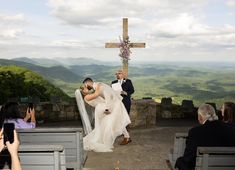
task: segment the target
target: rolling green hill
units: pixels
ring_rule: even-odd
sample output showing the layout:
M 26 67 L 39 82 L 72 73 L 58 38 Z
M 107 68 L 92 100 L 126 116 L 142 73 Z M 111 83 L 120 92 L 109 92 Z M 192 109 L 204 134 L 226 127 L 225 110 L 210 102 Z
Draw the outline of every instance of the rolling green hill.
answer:
M 39 65 L 41 64 L 36 61 L 32 59 L 25 57 L 21 57 L 19 58 L 14 58 L 13 61 L 24 62 L 29 63 L 35 65 Z
M 230 63 L 215 63 L 211 65 L 201 63 L 189 64 L 188 63 L 182 64 L 178 63 L 170 64 L 164 64 L 160 63 L 160 64 L 149 65 L 145 65 L 141 67 L 130 67 L 129 72 L 130 70 L 129 78 L 132 80 L 135 87 L 135 92 L 132 97 L 136 99 L 147 97 L 151 97 L 159 101 L 163 97 L 172 97 L 174 103 L 181 104 L 183 99 L 193 100 L 195 105 L 199 105 L 205 102 L 214 102 L 220 105 L 226 101 L 235 101 L 235 65 Z M 115 71 L 120 67 L 103 66 L 97 65 L 92 65 L 90 66 L 81 66 L 79 67 L 73 66 L 71 70 L 93 78 L 97 81 L 101 81 L 109 84 L 115 78 L 114 75 Z M 77 84 L 66 84 L 67 89 L 64 84 L 60 82 L 57 86 L 62 86 L 68 94 L 73 95 L 74 91 L 78 86 Z
M 38 97 L 43 101 L 47 101 L 49 100 L 51 96 L 60 96 L 62 99 L 67 100 L 69 99 L 69 96 L 66 94 L 60 89 L 56 87 L 47 81 L 43 79 L 40 75 L 27 69 L 21 67 L 15 66 L 1 66 L 0 69 L 0 94 L 1 98 L 0 99 L 0 103 L 2 104 L 8 100 L 9 98 L 13 98 L 18 97 L 16 98 L 25 97 Z
M 170 63 L 157 63 L 137 64 L 139 65 L 132 64 L 129 70 L 129 77 L 132 81 L 135 87 L 135 92 L 132 98 L 139 99 L 145 97 L 151 97 L 159 101 L 163 97 L 172 97 L 174 103 L 180 104 L 183 99 L 193 100 L 195 105 L 198 105 L 205 102 L 214 102 L 220 105 L 226 101 L 235 101 L 235 63 L 217 63 L 213 62 L 207 63 L 203 62 L 193 63 L 172 62 Z M 74 92 L 81 84 L 84 77 L 90 77 L 97 81 L 104 82 L 108 84 L 115 79 L 114 73 L 120 68 L 120 66 L 106 65 L 99 65 L 95 64 L 89 65 L 74 65 L 63 67 L 65 66 L 44 67 L 38 66 L 23 62 L 18 63 L 14 62 L 15 65 L 25 66 L 26 68 L 34 70 L 46 78 L 56 86 L 60 88 L 70 96 L 74 96 Z M 2 64 L 2 60 L 0 60 L 0 64 Z
M 76 58 L 69 57 L 63 58 L 52 59 L 44 58 L 34 58 L 22 57 L 18 57 L 20 58 L 16 58 L 12 59 L 12 60 L 25 62 L 42 66 L 44 66 L 48 67 L 61 65 L 65 66 L 78 65 L 93 65 L 93 64 L 97 65 L 112 64 L 112 62 L 108 62 L 100 61 L 95 59 L 89 58 L 82 58 L 84 57 Z
M 0 59 L 0 65 L 4 66 L 9 65 L 14 65 L 27 68 L 28 69 L 36 72 L 43 76 L 46 79 L 52 81 L 56 80 L 60 80 L 71 83 L 80 81 L 82 78 L 68 69 L 62 66 L 58 66 L 46 67 L 39 66 L 31 63 L 32 61 L 33 60 L 28 60 L 29 62 L 30 63 L 20 61 L 8 60 L 4 59 Z M 26 59 L 27 59 L 23 58 L 27 61 Z

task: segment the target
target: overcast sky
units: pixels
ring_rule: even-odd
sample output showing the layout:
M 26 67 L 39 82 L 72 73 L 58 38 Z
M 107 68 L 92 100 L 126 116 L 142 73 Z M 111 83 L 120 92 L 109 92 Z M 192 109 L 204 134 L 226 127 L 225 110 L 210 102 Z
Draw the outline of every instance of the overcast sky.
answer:
M 13 58 L 20 57 L 43 58 L 78 57 L 82 57 L 93 58 L 106 61 L 119 61 L 118 53 L 119 49 L 104 49 L 105 42 L 119 42 L 119 38 L 122 34 L 122 17 L 129 17 L 129 34 L 131 42 L 146 42 L 146 49 L 132 49 L 132 60 L 137 61 L 167 61 L 171 60 L 175 61 L 186 60 L 193 61 L 197 60 L 218 61 L 235 61 L 235 0 L 0 0 L 0 58 Z

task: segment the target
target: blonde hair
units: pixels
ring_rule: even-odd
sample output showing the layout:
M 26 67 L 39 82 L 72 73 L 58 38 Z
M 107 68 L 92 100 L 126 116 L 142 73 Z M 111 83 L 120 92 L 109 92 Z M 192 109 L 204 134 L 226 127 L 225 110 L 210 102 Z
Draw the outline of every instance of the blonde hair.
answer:
M 198 114 L 202 116 L 205 120 L 211 121 L 218 120 L 218 116 L 216 114 L 215 110 L 211 105 L 207 104 L 203 104 L 199 106 L 198 110 Z

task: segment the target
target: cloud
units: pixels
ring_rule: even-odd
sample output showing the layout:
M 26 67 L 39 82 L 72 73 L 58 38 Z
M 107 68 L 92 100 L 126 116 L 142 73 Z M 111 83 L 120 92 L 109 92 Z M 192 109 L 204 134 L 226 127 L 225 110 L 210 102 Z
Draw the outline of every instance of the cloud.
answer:
M 18 37 L 20 35 L 22 35 L 23 31 L 21 27 L 23 25 L 20 25 L 26 22 L 24 15 L 20 13 L 19 14 L 9 15 L 11 14 L 0 13 L 0 37 L 5 39 L 14 39 Z
M 227 16 L 232 17 L 234 16 L 234 13 L 233 12 L 229 12 L 228 11 Z
M 0 28 L 0 37 L 8 39 L 8 38 L 13 39 L 17 37 L 23 33 L 24 32 L 20 29 L 9 29 L 1 30 Z
M 168 1 L 156 0 L 155 1 L 151 0 L 135 0 L 137 1 L 129 0 L 94 0 L 90 1 L 84 0 L 49 0 L 48 4 L 52 9 L 51 15 L 57 17 L 66 23 L 74 25 L 96 26 L 111 23 L 114 21 L 113 18 L 119 18 L 123 17 L 136 18 L 142 19 L 151 15 L 155 17 L 163 15 L 173 16 L 179 12 L 190 11 L 206 3 L 204 2 L 208 2 L 204 0 L 192 0 L 189 4 L 187 0 L 176 0 L 178 1 L 172 0 Z
M 235 0 L 228 0 L 226 3 L 227 6 L 230 7 L 234 8 L 235 6 Z
M 90 42 L 77 40 L 78 39 L 66 39 L 64 40 L 56 40 L 48 43 L 48 47 L 52 47 L 55 48 L 53 47 L 58 48 L 56 47 L 65 48 L 78 48 L 83 49 L 87 48 L 100 47 L 97 44 L 97 43 Z
M 170 18 L 164 19 L 152 24 L 151 29 L 149 32 L 149 39 L 153 42 L 152 47 L 178 48 L 193 48 L 197 49 L 198 48 L 210 50 L 214 47 L 215 48 L 223 48 L 227 47 L 232 48 L 235 44 L 235 27 L 230 25 L 226 25 L 222 27 L 212 27 L 202 22 L 199 17 L 185 13 Z
M 25 22 L 25 18 L 23 14 L 19 13 L 21 14 L 9 15 L 2 13 L 0 13 L 0 23 L 9 24 L 7 25 L 12 24 L 17 24 Z
M 32 15 L 27 13 L 27 17 L 32 21 L 25 24 L 26 20 L 25 14 L 8 14 L 0 13 L 0 46 L 1 44 L 0 56 L 7 57 L 17 57 L 21 56 L 38 57 L 97 57 L 104 60 L 112 60 L 116 57 L 119 62 L 118 54 L 120 49 L 104 49 L 105 42 L 119 42 L 118 36 L 122 34 L 121 18 L 125 17 L 129 17 L 129 34 L 131 42 L 146 42 L 147 49 L 132 49 L 135 60 L 158 60 L 159 57 L 171 59 L 187 59 L 188 56 L 197 58 L 210 57 L 214 59 L 215 53 L 221 60 L 226 56 L 233 56 L 228 58 L 234 58 L 235 48 L 235 27 L 230 20 L 223 21 L 219 18 L 213 21 L 211 25 L 208 24 L 207 15 L 211 15 L 210 11 L 205 11 L 213 0 L 169 0 L 165 1 L 159 0 L 59 0 L 48 0 L 50 15 L 46 17 L 47 13 Z M 225 13 L 229 15 L 234 15 L 230 9 Z M 226 2 L 216 1 L 216 6 Z M 227 1 L 227 4 L 232 7 L 232 1 Z M 230 23 L 230 25 L 221 25 L 225 22 Z M 230 19 L 233 17 L 226 17 Z
M 155 35 L 156 33 L 158 36 L 165 37 L 174 37 L 186 35 L 194 35 L 207 34 L 209 31 L 209 27 L 200 23 L 200 21 L 194 16 L 186 13 L 182 13 L 174 17 L 160 20 L 152 25 Z

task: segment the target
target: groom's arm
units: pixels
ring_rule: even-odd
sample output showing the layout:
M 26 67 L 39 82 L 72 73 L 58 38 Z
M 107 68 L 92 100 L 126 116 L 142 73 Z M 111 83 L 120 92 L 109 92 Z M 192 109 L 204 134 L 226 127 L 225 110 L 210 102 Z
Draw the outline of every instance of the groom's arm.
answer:
M 134 92 L 134 87 L 131 80 L 129 79 L 127 79 L 126 82 L 126 88 L 124 90 L 125 93 L 121 94 L 124 95 L 129 96 L 130 97 Z

